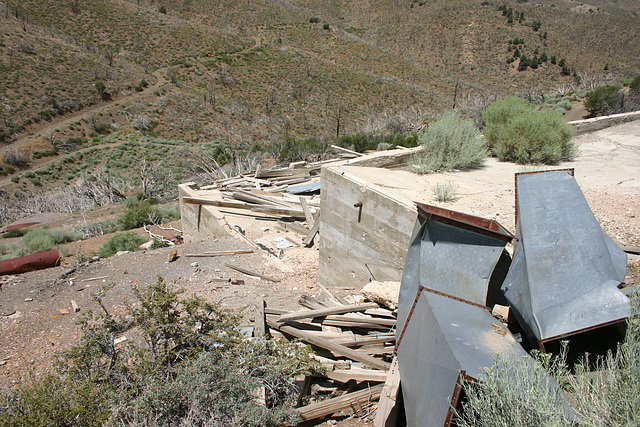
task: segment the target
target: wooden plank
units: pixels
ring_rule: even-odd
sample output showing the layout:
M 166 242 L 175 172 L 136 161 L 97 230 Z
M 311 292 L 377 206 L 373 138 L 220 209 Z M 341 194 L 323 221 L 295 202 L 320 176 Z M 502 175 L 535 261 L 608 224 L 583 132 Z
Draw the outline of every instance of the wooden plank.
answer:
M 397 357 L 394 357 L 383 388 L 377 410 L 376 417 L 374 421 L 374 427 L 395 427 L 398 408 L 396 408 L 396 402 L 400 388 L 400 374 Z
M 320 222 L 319 218 L 316 218 L 313 226 L 307 236 L 303 239 L 303 243 L 307 246 L 311 245 L 316 234 L 318 233 L 320 225 Z
M 228 255 L 242 254 L 246 254 L 253 253 L 253 250 L 239 250 L 235 251 L 210 251 L 202 253 L 192 254 L 185 254 L 186 257 L 212 257 Z
M 334 307 L 323 308 L 323 309 L 308 310 L 282 315 L 278 320 L 279 323 L 283 323 L 296 320 L 320 317 L 325 317 L 331 315 L 356 312 L 378 307 L 378 304 L 374 303 L 364 303 L 366 304 L 350 305 L 345 305 Z
M 331 145 L 331 148 L 350 154 L 357 157 L 361 157 L 365 155 L 363 153 L 359 153 L 342 147 L 335 145 Z
M 291 231 L 297 234 L 304 235 L 302 236 L 307 236 L 310 230 L 307 228 L 301 225 L 294 223 L 288 223 L 280 221 L 278 221 L 276 225 L 279 228 L 286 231 Z
M 326 372 L 325 377 L 344 383 L 353 380 L 360 382 L 364 381 L 379 382 L 385 382 L 387 376 L 386 372 L 378 370 L 372 370 L 360 368 L 352 368 L 350 369 L 340 369 Z
M 255 331 L 260 334 L 264 335 L 268 335 L 269 331 L 266 322 L 266 317 L 265 313 L 266 307 L 266 302 L 262 299 L 257 305 L 257 309 L 255 315 Z
M 183 202 L 189 204 L 204 205 L 240 209 L 245 209 L 257 212 L 262 212 L 286 216 L 290 216 L 298 218 L 305 218 L 305 213 L 301 210 L 268 205 L 259 205 L 242 202 L 237 202 L 225 201 L 191 197 L 183 197 Z
M 350 347 L 354 347 L 371 344 L 391 342 L 395 341 L 395 333 L 383 333 L 385 334 L 362 335 L 356 335 L 352 338 L 340 338 L 332 340 L 337 344 L 338 344 Z
M 309 343 L 328 350 L 334 353 L 363 363 L 372 368 L 386 370 L 390 368 L 390 363 L 380 360 L 368 355 L 341 345 L 333 343 L 332 341 L 318 337 L 311 333 L 289 326 L 281 324 L 267 317 L 267 322 L 268 326 L 290 335 L 301 339 Z
M 307 223 L 311 229 L 314 227 L 315 221 L 307 203 L 307 202 L 306 198 L 301 196 L 299 199 L 303 210 L 305 214 L 305 216 Z
M 346 394 L 341 396 L 314 403 L 300 408 L 295 409 L 299 414 L 302 422 L 326 416 L 345 409 L 356 407 L 361 407 L 367 403 L 377 400 L 380 396 L 384 385 L 380 384 L 369 388 Z
M 387 327 L 392 327 L 397 325 L 397 319 L 382 318 L 378 318 L 367 316 L 363 316 L 355 317 L 357 316 L 337 315 L 327 315 L 324 320 L 333 321 L 349 322 L 358 323 L 363 323 L 374 324 Z
M 252 270 L 239 266 L 227 263 L 225 263 L 225 266 L 233 269 L 248 275 L 262 278 L 262 279 L 274 282 L 280 282 L 280 280 L 271 277 L 263 274 L 259 272 Z

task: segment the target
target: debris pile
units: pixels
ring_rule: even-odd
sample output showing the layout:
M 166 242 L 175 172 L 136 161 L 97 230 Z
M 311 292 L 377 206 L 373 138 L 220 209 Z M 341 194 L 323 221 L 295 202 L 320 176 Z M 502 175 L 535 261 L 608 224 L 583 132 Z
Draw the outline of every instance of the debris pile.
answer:
M 290 164 L 287 168 L 264 170 L 257 168 L 256 172 L 215 181 L 211 185 L 195 188 L 196 197 L 183 196 L 182 203 L 205 206 L 214 206 L 226 215 L 252 215 L 258 218 L 277 219 L 277 228 L 301 235 L 304 245 L 311 246 L 319 228 L 320 202 L 320 171 L 322 166 L 343 160 L 341 158 L 313 163 L 299 162 Z
M 396 336 L 395 331 L 396 321 L 394 312 L 375 303 L 351 302 L 336 296 L 322 286 L 320 291 L 316 296 L 303 296 L 299 303 L 307 309 L 295 312 L 266 308 L 256 316 L 256 329 L 265 331 L 273 335 L 282 335 L 288 338 L 296 338 L 311 345 L 316 351 L 315 357 L 324 365 L 326 372 L 323 378 L 305 378 L 301 390 L 298 412 L 303 421 L 323 417 L 349 408 L 364 417 L 374 414 L 375 408 L 372 402 L 379 398 L 390 367 Z

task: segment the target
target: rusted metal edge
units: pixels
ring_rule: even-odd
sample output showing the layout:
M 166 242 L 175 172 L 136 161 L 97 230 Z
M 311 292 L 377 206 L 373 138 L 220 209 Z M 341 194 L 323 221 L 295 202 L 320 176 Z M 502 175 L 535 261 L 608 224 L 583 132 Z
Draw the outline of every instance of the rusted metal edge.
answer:
M 444 423 L 444 427 L 448 427 L 452 425 L 453 419 L 455 415 L 455 410 L 460 400 L 462 393 L 463 388 L 465 383 L 479 383 L 479 381 L 471 376 L 467 375 L 465 370 L 460 370 L 458 378 L 452 395 L 448 412 Z
M 540 349 L 543 353 L 547 353 L 546 352 L 545 344 L 550 342 L 559 340 L 595 330 L 609 326 L 625 322 L 627 318 L 626 317 L 611 321 L 585 328 L 575 331 L 573 331 L 555 336 L 542 339 L 538 340 L 538 344 Z
M 455 211 L 418 202 L 414 202 L 416 205 L 419 213 L 433 220 L 451 225 L 474 232 L 508 242 L 513 240 L 515 236 L 499 223 L 497 221 Z
M 27 228 L 36 225 L 40 224 L 42 222 L 30 222 L 26 223 L 21 223 L 17 224 L 9 225 L 5 227 L 4 232 L 9 231 L 15 229 Z
M 0 275 L 17 274 L 54 267 L 60 264 L 61 256 L 57 250 L 51 250 L 49 251 L 41 252 L 21 257 L 0 261 Z
M 451 299 L 460 302 L 475 306 L 486 310 L 491 312 L 490 308 L 486 306 L 458 297 L 430 288 L 424 286 L 420 286 L 418 290 L 415 298 L 413 302 L 409 313 L 405 321 L 401 332 L 399 336 L 396 341 L 396 344 L 394 348 L 393 354 L 397 356 L 397 351 L 401 342 L 406 331 L 407 326 L 413 314 L 418 301 L 423 291 L 428 292 Z
M 514 220 L 515 225 L 517 228 L 518 208 L 518 185 L 517 180 L 518 176 L 524 175 L 528 175 L 544 173 L 551 172 L 563 172 L 561 171 L 570 172 L 571 176 L 575 176 L 575 172 L 574 168 L 564 168 L 562 169 L 544 170 L 540 171 L 522 172 L 515 173 L 514 178 L 515 202 L 514 206 L 515 211 Z

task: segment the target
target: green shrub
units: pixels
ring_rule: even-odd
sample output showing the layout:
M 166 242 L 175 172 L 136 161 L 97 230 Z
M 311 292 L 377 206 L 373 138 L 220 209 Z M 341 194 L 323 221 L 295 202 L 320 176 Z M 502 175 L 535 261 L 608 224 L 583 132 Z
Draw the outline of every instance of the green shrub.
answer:
M 47 230 L 32 230 L 27 233 L 23 238 L 23 242 L 28 248 L 31 253 L 41 252 L 50 250 L 54 248 L 56 244 L 53 237 L 51 235 Z
M 41 252 L 53 249 L 56 245 L 60 245 L 66 243 L 78 240 L 82 238 L 82 233 L 59 230 L 33 230 L 28 232 L 24 235 L 23 242 L 28 248 L 31 253 Z
M 547 109 L 537 111 L 532 104 L 521 98 L 509 97 L 493 103 L 482 113 L 485 123 L 484 134 L 487 140 L 489 147 L 493 154 L 503 161 L 512 161 L 523 164 L 536 163 L 553 164 L 563 160 L 570 160 L 575 157 L 575 148 L 571 141 L 574 131 L 573 127 L 565 120 L 559 112 Z
M 286 163 L 305 160 L 310 161 L 320 160 L 328 151 L 331 144 L 330 140 L 323 138 L 314 138 L 300 139 L 288 138 L 284 141 L 271 142 L 270 148 L 273 155 L 279 162 Z
M 10 238 L 21 237 L 25 235 L 28 231 L 29 230 L 19 228 L 16 228 L 9 230 L 2 234 L 2 238 Z
M 423 148 L 420 153 L 415 156 L 412 167 L 417 173 L 427 173 L 439 170 L 468 169 L 482 166 L 487 155 L 487 151 L 483 137 L 471 119 L 464 119 L 452 112 L 446 112 L 424 131 L 418 134 L 418 141 Z
M 452 180 L 450 180 L 439 182 L 432 187 L 432 189 L 437 201 L 442 202 L 447 202 L 455 200 L 457 192 L 457 186 Z
M 149 224 L 152 223 L 151 217 L 155 216 L 155 208 L 150 201 L 147 200 L 143 201 L 139 201 L 136 205 L 129 201 L 132 205 L 125 213 L 118 218 L 117 222 L 119 230 L 128 230 L 141 227 L 145 224 Z
M 618 87 L 614 85 L 607 86 L 600 86 L 589 92 L 584 103 L 585 108 L 590 112 L 592 116 L 614 114 L 622 111 L 624 100 L 624 96 L 620 91 Z
M 104 303 L 104 297 L 112 285 L 105 287 L 94 297 L 104 313 L 100 314 L 86 313 L 78 320 L 84 336 L 72 349 L 60 353 L 58 368 L 65 378 L 93 383 L 103 391 L 103 401 L 111 404 L 113 425 L 223 425 L 274 426 L 286 422 L 295 423 L 296 419 L 290 404 L 298 393 L 293 381 L 296 376 L 312 374 L 320 368 L 310 357 L 308 347 L 258 337 L 246 340 L 239 331 L 240 315 L 194 296 L 179 300 L 181 292 L 173 289 L 160 277 L 157 282 L 146 288 L 132 288 L 138 303 L 129 306 L 122 316 L 110 315 Z M 125 345 L 115 345 L 114 338 L 135 328 L 140 338 Z M 266 407 L 255 400 L 256 391 L 263 386 L 266 392 Z M 67 420 L 57 425 L 77 425 Z
M 109 414 L 109 406 L 102 388 L 89 381 L 77 381 L 65 380 L 53 375 L 47 375 L 43 378 L 34 379 L 27 384 L 15 390 L 6 389 L 1 393 L 5 403 L 0 408 L 0 425 L 7 427 L 36 426 L 100 426 L 107 421 Z
M 139 235 L 132 231 L 127 231 L 129 232 L 118 233 L 109 238 L 101 247 L 99 251 L 99 255 L 104 258 L 112 256 L 121 251 L 133 251 L 148 240 L 147 238 Z

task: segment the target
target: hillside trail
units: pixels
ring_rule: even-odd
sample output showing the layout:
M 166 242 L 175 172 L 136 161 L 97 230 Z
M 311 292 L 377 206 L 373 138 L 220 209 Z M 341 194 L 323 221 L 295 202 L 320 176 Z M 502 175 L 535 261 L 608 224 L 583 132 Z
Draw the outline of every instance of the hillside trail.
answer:
M 88 119 L 93 115 L 104 111 L 123 101 L 123 98 L 118 97 L 109 101 L 91 106 L 76 113 L 71 115 L 62 117 L 57 120 L 53 120 L 43 127 L 33 130 L 32 134 L 24 136 L 6 146 L 3 151 L 12 151 L 20 148 L 34 139 L 35 135 L 39 134 L 41 135 L 53 132 L 57 129 L 71 124 L 84 119 Z M 152 93 L 168 83 L 164 77 L 163 72 L 169 67 L 164 67 L 153 71 L 152 74 L 156 79 L 155 83 L 148 86 L 140 92 L 131 95 L 124 98 L 128 101 L 134 101 Z M 66 152 L 59 155 L 39 162 L 34 162 L 30 168 L 32 169 L 41 167 L 56 160 L 60 157 L 66 155 Z M 12 177 L 7 176 L 0 179 L 0 187 L 8 185 Z M 95 146 L 89 148 L 95 148 Z

